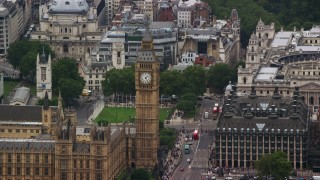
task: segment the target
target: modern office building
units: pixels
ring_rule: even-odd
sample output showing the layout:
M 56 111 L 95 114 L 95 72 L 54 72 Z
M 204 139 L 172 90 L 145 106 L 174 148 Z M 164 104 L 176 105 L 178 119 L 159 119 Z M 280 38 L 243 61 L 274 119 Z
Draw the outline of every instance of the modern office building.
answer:
M 222 114 L 221 112 L 218 123 L 215 133 L 216 140 L 215 155 L 216 162 L 218 166 L 232 168 L 237 167 L 248 168 L 252 168 L 255 161 L 259 160 L 262 155 L 269 154 L 278 151 L 282 151 L 287 154 L 288 160 L 292 163 L 292 167 L 296 170 L 306 168 L 307 164 L 308 146 L 309 140 L 308 136 L 310 119 L 307 106 L 301 98 L 299 87 L 296 87 L 294 92 L 293 97 L 284 97 L 280 95 L 278 87 L 275 87 L 270 97 L 266 97 L 258 96 L 254 86 L 251 87 L 251 91 L 249 95 L 241 96 L 237 96 L 235 85 L 224 102 Z
M 2 55 L 6 54 L 10 44 L 18 40 L 22 37 L 26 30 L 26 28 L 29 22 L 31 10 L 31 2 L 32 1 L 28 0 L 24 2 L 16 1 L 5 0 L 0 3 L 0 54 L 3 54 Z

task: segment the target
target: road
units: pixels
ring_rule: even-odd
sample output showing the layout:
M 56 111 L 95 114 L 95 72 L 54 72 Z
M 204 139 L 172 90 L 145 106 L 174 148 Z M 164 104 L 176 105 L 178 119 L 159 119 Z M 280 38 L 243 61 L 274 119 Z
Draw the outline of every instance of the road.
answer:
M 191 136 L 194 129 L 198 129 L 200 133 L 200 137 L 199 140 L 194 141 L 191 147 L 191 154 L 183 154 L 181 163 L 178 166 L 170 179 L 175 180 L 197 180 L 203 178 L 205 178 L 208 170 L 209 161 L 209 157 L 211 150 L 214 146 L 214 139 L 213 134 L 209 133 L 209 131 L 213 132 L 217 124 L 217 120 L 212 120 L 213 116 L 212 115 L 212 110 L 214 103 L 219 102 L 217 100 L 205 99 L 199 102 L 201 105 L 198 113 L 195 118 L 195 123 L 179 124 L 171 125 L 168 127 L 184 130 L 184 135 L 188 134 Z M 208 119 L 204 119 L 204 113 L 206 112 L 210 113 Z M 186 161 L 188 159 L 192 160 L 190 164 Z
M 77 115 L 78 125 L 80 126 L 84 125 L 88 125 L 88 121 L 87 121 L 89 117 L 93 112 L 93 107 L 95 103 L 96 102 L 99 100 L 95 99 L 94 99 L 90 101 L 86 100 L 79 99 L 78 101 L 79 105 L 76 109 L 77 109 Z

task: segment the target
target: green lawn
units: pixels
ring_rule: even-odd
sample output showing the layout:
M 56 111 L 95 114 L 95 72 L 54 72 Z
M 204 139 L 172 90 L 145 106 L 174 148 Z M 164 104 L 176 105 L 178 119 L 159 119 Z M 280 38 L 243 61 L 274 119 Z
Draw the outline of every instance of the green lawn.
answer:
M 135 117 L 135 108 L 114 107 L 105 107 L 98 116 L 95 120 L 96 121 L 106 120 L 107 121 L 111 123 L 120 123 L 128 120 Z M 166 108 L 162 108 L 161 110 L 160 108 L 160 121 L 162 121 L 163 122 L 168 115 L 168 114 L 170 110 Z
M 7 97 L 12 90 L 13 92 L 13 90 L 17 85 L 19 82 L 17 81 L 4 81 L 4 97 Z

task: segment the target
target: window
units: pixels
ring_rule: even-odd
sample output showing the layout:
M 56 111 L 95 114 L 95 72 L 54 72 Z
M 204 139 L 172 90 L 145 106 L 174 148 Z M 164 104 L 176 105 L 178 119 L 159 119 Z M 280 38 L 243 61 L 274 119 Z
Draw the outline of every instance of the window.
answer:
M 38 154 L 36 154 L 35 157 L 35 162 L 38 163 L 41 161 L 38 159 L 40 159 L 40 155 Z
M 40 175 L 40 169 L 41 168 L 37 167 L 35 169 L 35 175 Z
M 12 162 L 12 154 L 8 154 L 7 157 L 7 162 L 10 163 Z
M 26 154 L 26 163 L 30 163 L 30 154 Z
M 96 169 L 102 169 L 102 160 L 97 160 L 96 163 Z
M 96 74 L 96 78 L 99 78 L 99 74 Z
M 22 155 L 18 154 L 16 156 L 16 162 L 19 163 L 21 162 L 21 156 Z
M 67 160 L 65 159 L 61 159 L 60 166 L 61 164 L 61 169 L 66 169 L 67 167 Z
M 45 163 L 49 163 L 49 158 L 47 154 L 45 154 L 44 157 L 44 161 Z
M 16 133 L 20 133 L 20 129 L 16 129 Z
M 95 84 L 99 84 L 99 80 L 95 80 Z
M 77 160 L 75 160 L 73 161 L 74 167 L 75 168 L 77 168 Z
M 64 53 L 68 53 L 69 49 L 68 51 L 68 46 L 69 45 L 65 44 L 63 46 L 63 51 Z
M 27 133 L 27 129 L 23 129 L 23 133 Z
M 12 168 L 11 167 L 7 167 L 7 175 L 11 175 L 12 173 Z
M 12 129 L 8 129 L 8 132 L 12 132 Z
M 41 80 L 44 81 L 46 80 L 46 67 L 41 67 Z
M 44 175 L 49 175 L 49 169 L 50 168 L 46 167 L 44 169 Z
M 80 160 L 80 168 L 83 168 L 83 160 Z
M 312 95 L 309 99 L 309 104 L 312 105 L 314 104 L 314 97 Z
M 16 169 L 16 173 L 17 175 L 21 175 L 21 167 L 17 167 Z
M 90 167 L 90 161 L 88 159 L 86 162 L 86 168 L 89 169 Z
M 26 167 L 26 175 L 30 175 L 30 167 Z
M 254 60 L 254 56 L 252 54 L 251 59 L 253 62 Z

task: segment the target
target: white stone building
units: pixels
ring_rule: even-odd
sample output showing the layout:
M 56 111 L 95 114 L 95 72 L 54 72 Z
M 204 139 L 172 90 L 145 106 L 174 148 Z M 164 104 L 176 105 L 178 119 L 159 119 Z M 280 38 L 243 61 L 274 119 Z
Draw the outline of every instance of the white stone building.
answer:
M 49 57 L 47 58 L 44 52 L 40 55 L 38 53 L 37 57 L 36 66 L 37 64 L 36 71 L 36 82 L 37 98 L 42 99 L 44 98 L 46 93 L 48 94 L 48 99 L 51 99 L 52 97 L 52 76 L 51 59 L 51 55 L 47 56 Z
M 31 39 L 43 41 L 49 43 L 52 48 L 55 52 L 57 58 L 70 57 L 80 61 L 82 61 L 88 58 L 92 50 L 101 39 L 104 30 L 99 28 L 99 23 L 104 19 L 104 9 L 97 9 L 97 6 L 89 6 L 85 0 L 54 0 L 45 5 L 40 6 L 40 21 L 40 27 L 31 34 Z
M 240 67 L 238 70 L 238 86 L 237 91 L 243 93 L 248 93 L 251 86 L 255 86 L 257 95 L 266 96 L 272 96 L 275 86 L 279 86 L 279 93 L 283 96 L 292 96 L 296 86 L 300 87 L 300 94 L 301 96 L 309 107 L 311 111 L 318 111 L 320 102 L 320 79 L 318 78 L 320 74 L 320 30 L 319 26 L 314 26 L 311 30 L 305 31 L 302 28 L 299 32 L 295 29 L 292 31 L 282 31 L 275 33 L 273 24 L 270 26 L 264 25 L 264 23 L 260 20 L 257 26 L 256 33 L 253 33 L 249 41 L 247 52 L 246 67 L 244 68 Z

